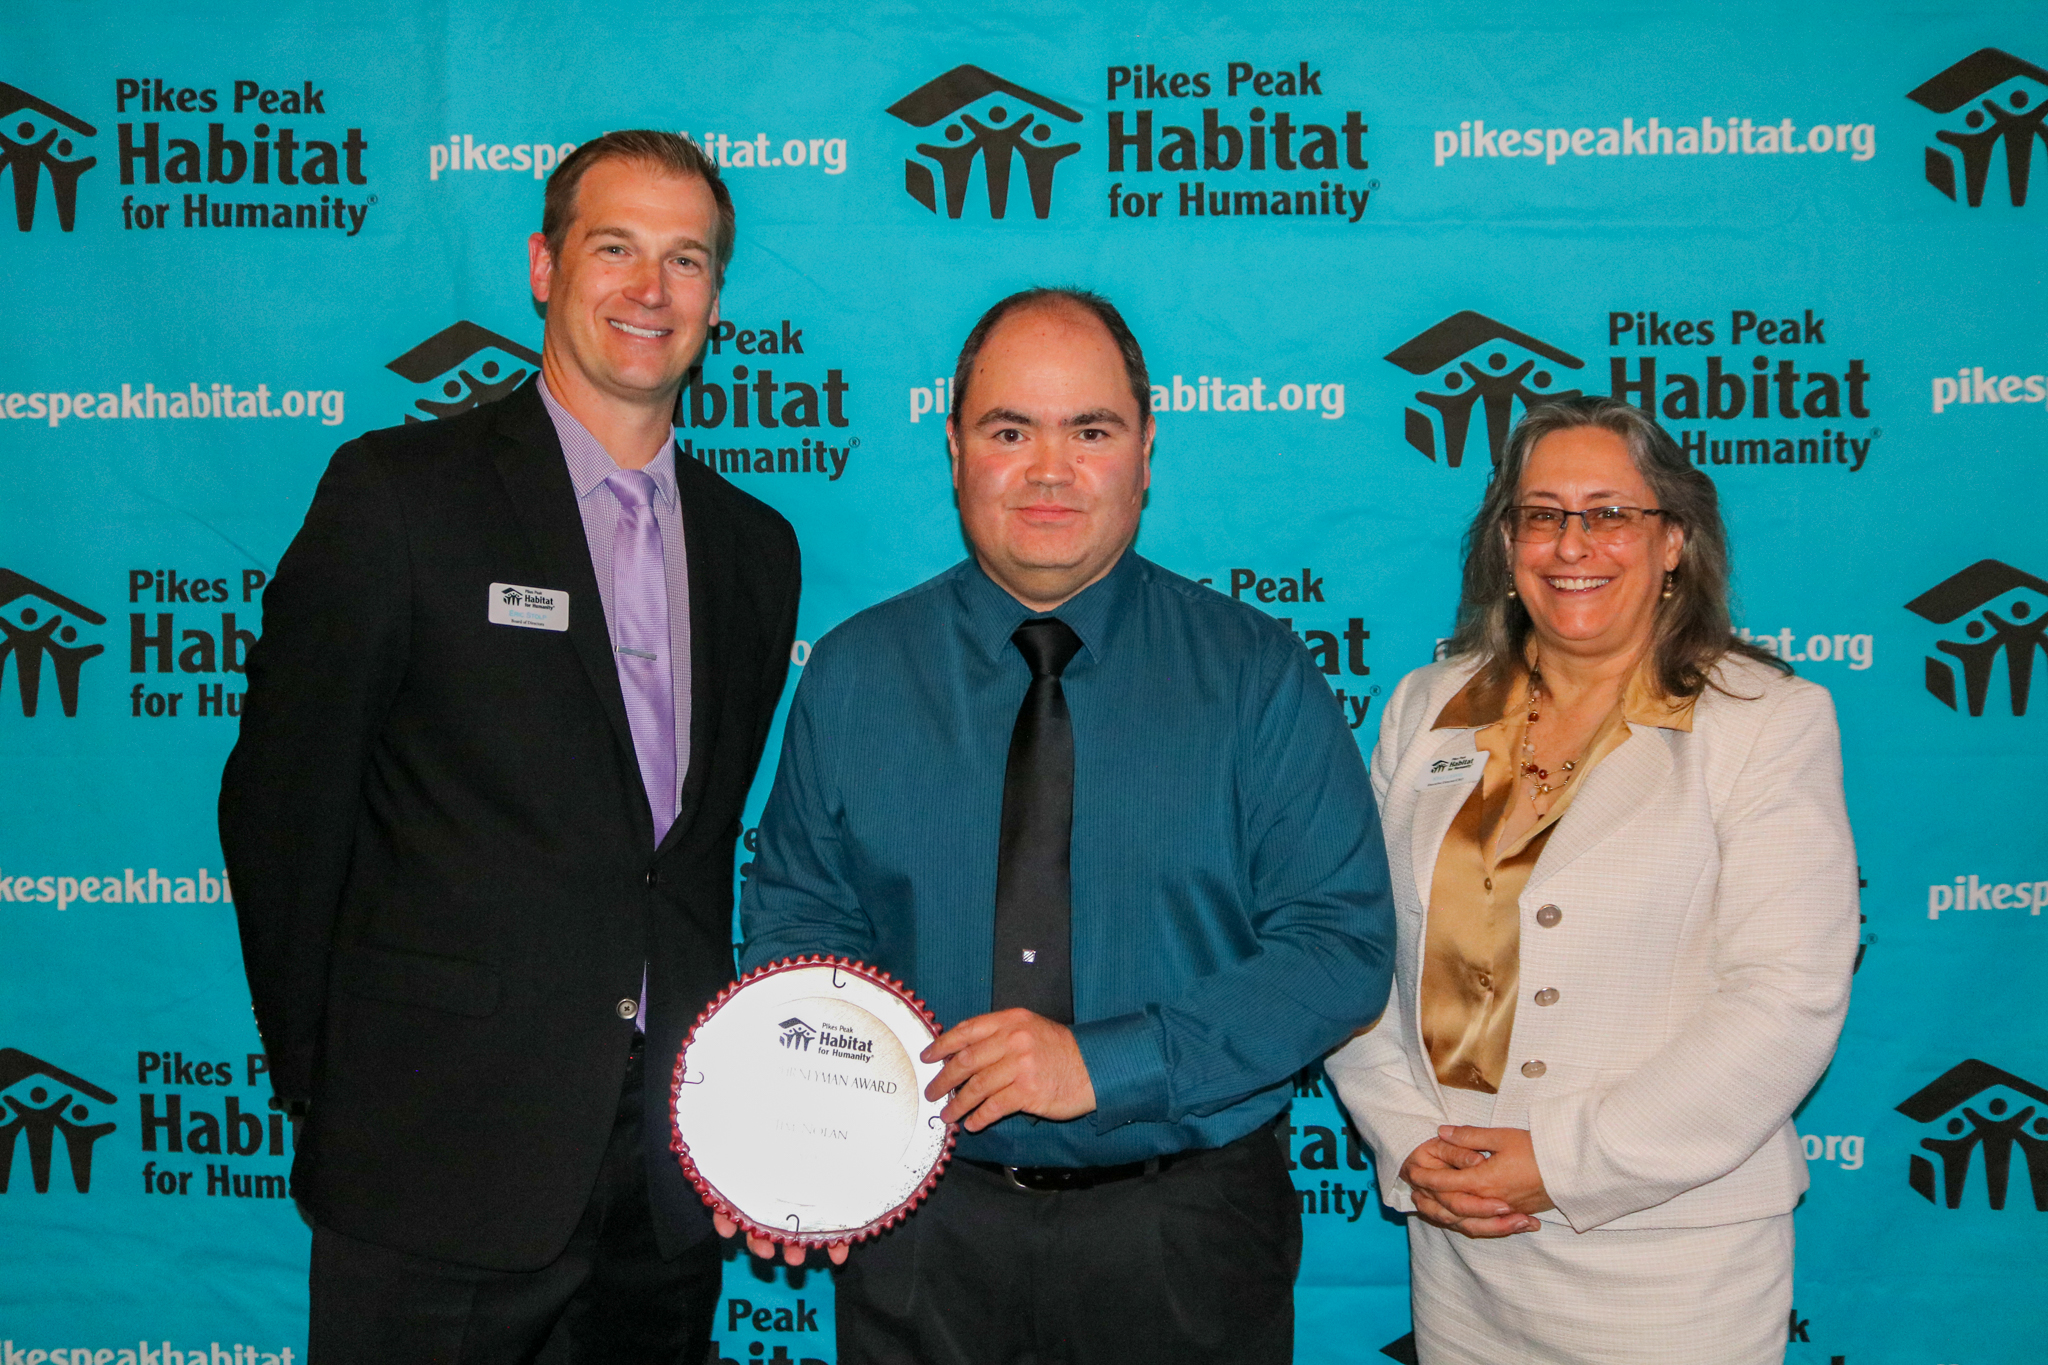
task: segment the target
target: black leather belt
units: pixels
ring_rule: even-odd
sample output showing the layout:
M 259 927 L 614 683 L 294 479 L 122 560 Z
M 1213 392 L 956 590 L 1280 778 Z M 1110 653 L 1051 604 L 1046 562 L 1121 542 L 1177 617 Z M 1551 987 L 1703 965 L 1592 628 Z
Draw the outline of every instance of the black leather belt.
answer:
M 1182 1152 L 1119 1165 L 1084 1167 L 1017 1167 L 962 1158 L 965 1164 L 1003 1176 L 1015 1189 L 1037 1192 L 1053 1192 L 1083 1190 L 1157 1173 L 1181 1162 L 1195 1153 Z
M 1002 1176 L 1016 1189 L 1033 1192 L 1059 1192 L 1083 1190 L 1162 1172 L 1236 1146 L 1262 1139 L 1272 1140 L 1274 1130 L 1279 1121 L 1279 1117 L 1221 1148 L 1185 1150 L 1139 1161 L 1114 1165 L 1071 1167 L 1019 1167 L 959 1157 L 964 1164 Z

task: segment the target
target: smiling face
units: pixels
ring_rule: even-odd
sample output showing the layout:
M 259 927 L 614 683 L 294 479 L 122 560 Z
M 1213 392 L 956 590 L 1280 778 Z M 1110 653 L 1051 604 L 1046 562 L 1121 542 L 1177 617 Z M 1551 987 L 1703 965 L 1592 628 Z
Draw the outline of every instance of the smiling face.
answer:
M 579 399 L 643 406 L 671 405 L 682 378 L 700 354 L 709 327 L 717 321 L 718 285 L 713 247 L 719 227 L 717 204 L 706 182 L 628 159 L 609 159 L 589 167 L 578 186 L 575 217 L 564 237 L 559 257 L 550 254 L 540 233 L 530 239 L 530 283 L 535 298 L 547 304 L 543 365 L 552 391 L 574 409 Z
M 1015 597 L 1038 612 L 1050 610 L 1104 576 L 1136 535 L 1148 479 L 1153 430 L 1150 414 L 1139 410 L 1116 345 L 1107 329 L 1092 316 L 1071 306 L 1026 308 L 1003 319 L 988 335 L 964 390 L 956 400 L 957 425 L 947 430 L 953 477 L 964 532 L 985 572 Z
M 1647 649 L 1666 573 L 1678 567 L 1684 533 L 1665 518 L 1646 518 L 1637 537 L 1611 545 L 1589 541 L 1579 518 L 1573 517 L 1562 536 L 1548 543 L 1510 541 L 1509 550 L 1516 589 L 1530 614 L 1540 650 L 1547 656 L 1568 655 L 1588 665 L 1628 657 Z M 1523 468 L 1516 504 L 1554 506 L 1572 510 L 1606 506 L 1656 507 L 1657 501 L 1620 435 L 1597 427 L 1578 427 L 1552 433 L 1538 442 Z

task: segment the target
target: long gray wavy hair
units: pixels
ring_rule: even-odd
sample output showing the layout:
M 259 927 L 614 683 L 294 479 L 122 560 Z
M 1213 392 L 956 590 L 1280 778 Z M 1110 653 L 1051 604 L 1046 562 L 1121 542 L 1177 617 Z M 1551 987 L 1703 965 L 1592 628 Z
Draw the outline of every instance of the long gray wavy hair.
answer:
M 1658 602 L 1649 659 L 1657 685 L 1670 698 L 1696 697 L 1712 683 L 1713 666 L 1727 653 L 1752 658 L 1790 673 L 1785 662 L 1734 635 L 1731 620 L 1727 536 L 1713 479 L 1693 466 L 1667 432 L 1643 411 L 1612 397 L 1589 395 L 1532 406 L 1510 433 L 1482 501 L 1465 535 L 1462 597 L 1448 655 L 1482 660 L 1481 675 L 1486 684 L 1506 684 L 1520 665 L 1533 624 L 1524 603 L 1507 595 L 1512 579 L 1508 522 L 1530 454 L 1543 438 L 1560 431 L 1592 426 L 1620 436 L 1666 517 L 1684 530 L 1684 543 L 1668 597 Z

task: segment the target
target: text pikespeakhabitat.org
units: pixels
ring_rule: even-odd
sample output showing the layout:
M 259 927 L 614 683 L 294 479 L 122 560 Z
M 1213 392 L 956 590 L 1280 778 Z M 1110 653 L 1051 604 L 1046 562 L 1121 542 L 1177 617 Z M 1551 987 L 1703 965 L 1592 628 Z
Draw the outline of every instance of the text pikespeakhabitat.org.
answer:
M 0 1360 L 7 1365 L 112 1365 L 295 1365 L 302 1360 L 288 1345 L 272 1352 L 253 1345 L 212 1342 L 205 1345 L 187 1345 L 182 1350 L 167 1340 L 156 1342 L 142 1340 L 133 1345 L 107 1346 L 32 1347 L 7 1339 L 0 1341 Z
M 43 422 L 54 429 L 67 420 L 173 420 L 203 418 L 317 418 L 323 426 L 339 426 L 346 418 L 345 392 L 340 390 L 290 388 L 274 390 L 265 383 L 245 388 L 221 381 L 203 385 L 195 381 L 184 386 L 160 389 L 151 382 L 121 384 L 118 392 L 102 388 L 9 393 L 0 390 L 0 419 Z
M 1834 154 L 1856 162 L 1870 162 L 1876 155 L 1876 131 L 1873 123 L 1819 123 L 1801 131 L 1790 117 L 1773 123 L 1732 116 L 1721 122 L 1708 115 L 1695 123 L 1663 124 L 1655 115 L 1639 124 L 1631 115 L 1610 126 L 1504 128 L 1481 119 L 1461 121 L 1457 129 L 1440 129 L 1433 132 L 1434 164 L 1439 168 L 1454 160 L 1501 158 L 1539 161 L 1550 167 L 1567 157 L 1669 157 Z
M 794 137 L 781 140 L 765 132 L 742 138 L 718 132 L 693 133 L 685 129 L 681 135 L 696 142 L 721 168 L 813 168 L 828 176 L 846 172 L 846 138 Z M 436 182 L 445 174 L 472 172 L 516 173 L 541 180 L 579 145 L 573 141 L 501 143 L 457 133 L 428 146 L 428 179 Z

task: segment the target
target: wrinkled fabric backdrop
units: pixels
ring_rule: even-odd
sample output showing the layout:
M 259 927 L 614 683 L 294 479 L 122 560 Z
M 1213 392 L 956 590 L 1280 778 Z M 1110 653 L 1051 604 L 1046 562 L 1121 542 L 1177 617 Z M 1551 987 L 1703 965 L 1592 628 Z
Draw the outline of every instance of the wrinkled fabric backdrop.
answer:
M 1797 1118 L 1809 1158 L 1789 1356 L 1794 1362 L 2021 1362 L 2040 1353 L 2039 1249 L 2048 1211 L 2048 1027 L 2038 1001 L 2048 857 L 2038 792 L 2048 743 L 2048 283 L 2048 16 L 2040 6 L 1182 5 L 738 5 L 700 14 L 570 14 L 531 4 L 376 0 L 324 17 L 253 4 L 39 4 L 0 17 L 0 308 L 0 1359 L 258 1365 L 302 1358 L 308 1231 L 282 1190 L 292 1135 L 270 1108 L 213 815 L 267 581 L 333 448 L 363 430 L 457 412 L 526 378 L 542 338 L 523 272 L 547 170 L 578 141 L 629 125 L 686 131 L 727 165 L 741 227 L 719 334 L 678 415 L 681 447 L 787 514 L 803 540 L 807 583 L 794 662 L 834 623 L 961 557 L 941 429 L 956 346 L 983 307 L 1018 286 L 1071 282 L 1112 295 L 1148 349 L 1160 435 L 1141 552 L 1288 621 L 1314 654 L 1368 751 L 1387 691 L 1449 632 L 1463 531 L 1506 427 L 1531 399 L 1578 390 L 1651 404 L 1721 489 L 1734 540 L 1739 625 L 1835 695 L 1863 881 L 1863 951 L 1840 1055 Z M 1298 1078 L 1290 1148 L 1307 1231 L 1297 1331 L 1303 1361 L 1411 1359 L 1403 1233 L 1372 1196 L 1370 1161 L 1316 1072 Z M 734 1262 L 715 1332 L 721 1360 L 833 1361 L 831 1277 Z

